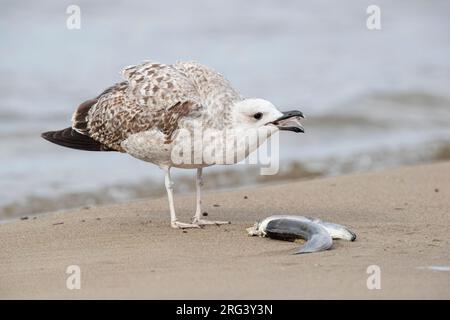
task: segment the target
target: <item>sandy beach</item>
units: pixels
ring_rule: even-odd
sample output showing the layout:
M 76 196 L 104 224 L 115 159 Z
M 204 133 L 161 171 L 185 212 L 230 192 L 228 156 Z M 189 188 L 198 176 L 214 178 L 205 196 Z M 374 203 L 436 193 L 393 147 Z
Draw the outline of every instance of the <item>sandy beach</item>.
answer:
M 288 299 L 333 298 L 380 299 L 401 298 L 450 299 L 450 271 L 429 270 L 429 266 L 450 266 L 450 162 L 435 164 L 401 168 L 383 171 L 223 192 L 207 193 L 204 198 L 204 209 L 210 219 L 231 220 L 232 225 L 184 231 L 170 229 L 166 198 L 138 201 L 116 205 L 86 208 L 80 210 L 42 215 L 0 225 L 0 298 L 7 299 L 19 298 L 56 298 L 71 299 L 90 298 L 211 299 Z M 300 244 L 247 236 L 245 229 L 256 221 L 273 214 L 295 214 L 312 216 L 348 226 L 359 235 L 356 242 L 336 241 L 332 250 L 308 255 L 289 255 Z M 194 196 L 184 196 L 175 198 L 180 220 L 188 221 L 194 210 Z M 81 290 L 66 289 L 66 267 L 77 264 L 81 270 Z M 371 265 L 378 265 L 381 271 L 381 290 L 368 290 L 366 269 Z

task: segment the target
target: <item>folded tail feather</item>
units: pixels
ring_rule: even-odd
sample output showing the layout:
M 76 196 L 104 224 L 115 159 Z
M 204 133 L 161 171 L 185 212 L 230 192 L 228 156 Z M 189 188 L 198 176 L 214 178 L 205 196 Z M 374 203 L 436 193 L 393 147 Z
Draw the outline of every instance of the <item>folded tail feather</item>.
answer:
M 41 137 L 55 144 L 70 148 L 89 151 L 116 151 L 99 142 L 88 136 L 80 133 L 70 127 L 61 130 L 45 132 L 41 134 Z

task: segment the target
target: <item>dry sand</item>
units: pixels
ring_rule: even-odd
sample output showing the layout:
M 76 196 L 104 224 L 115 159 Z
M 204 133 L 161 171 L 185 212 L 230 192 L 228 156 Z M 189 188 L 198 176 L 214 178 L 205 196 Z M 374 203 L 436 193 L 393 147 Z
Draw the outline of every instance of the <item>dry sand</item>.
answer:
M 228 226 L 210 226 L 203 229 L 184 232 L 169 228 L 166 198 L 45 215 L 0 225 L 0 298 L 177 298 L 231 298 L 235 299 L 262 298 L 288 299 L 309 298 L 356 298 L 371 299 L 400 298 L 450 299 L 450 271 L 432 271 L 423 267 L 438 265 L 450 266 L 450 162 L 436 164 L 272 186 L 229 192 L 211 193 L 204 196 L 204 209 L 211 219 L 229 219 L 233 223 Z M 274 214 L 294 214 L 314 216 L 351 227 L 359 235 L 356 242 L 336 241 L 332 250 L 308 255 L 289 255 L 299 244 L 247 236 L 244 230 L 256 220 Z M 194 196 L 184 196 L 175 198 L 180 220 L 188 221 L 194 211 Z M 66 289 L 66 267 L 77 264 L 81 269 L 81 290 Z M 368 290 L 366 269 L 369 265 L 378 265 L 381 269 L 381 290 Z

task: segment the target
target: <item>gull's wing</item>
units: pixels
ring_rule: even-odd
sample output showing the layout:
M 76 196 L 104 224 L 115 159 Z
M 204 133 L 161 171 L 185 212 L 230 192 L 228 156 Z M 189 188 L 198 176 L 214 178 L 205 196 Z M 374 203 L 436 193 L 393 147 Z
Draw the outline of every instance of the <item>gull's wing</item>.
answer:
M 113 150 L 122 151 L 121 142 L 127 139 L 130 135 L 144 131 L 157 129 L 166 135 L 169 140 L 172 133 L 176 130 L 180 119 L 201 109 L 202 105 L 194 82 L 182 72 L 170 65 L 146 62 L 142 64 L 126 68 L 123 72 L 125 80 L 107 89 L 96 98 L 87 101 L 79 106 L 72 118 L 72 128 L 79 133 L 88 136 Z

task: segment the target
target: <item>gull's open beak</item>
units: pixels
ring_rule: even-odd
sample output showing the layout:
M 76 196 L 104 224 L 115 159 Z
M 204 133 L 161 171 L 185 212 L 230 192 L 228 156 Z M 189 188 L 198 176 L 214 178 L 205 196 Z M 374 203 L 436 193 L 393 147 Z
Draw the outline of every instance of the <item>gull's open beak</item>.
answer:
M 271 123 L 277 126 L 279 130 L 284 130 L 304 133 L 304 129 L 300 122 L 300 118 L 304 118 L 303 113 L 299 111 L 295 110 L 291 111 L 283 112 L 282 116 L 280 117 L 276 120 Z

